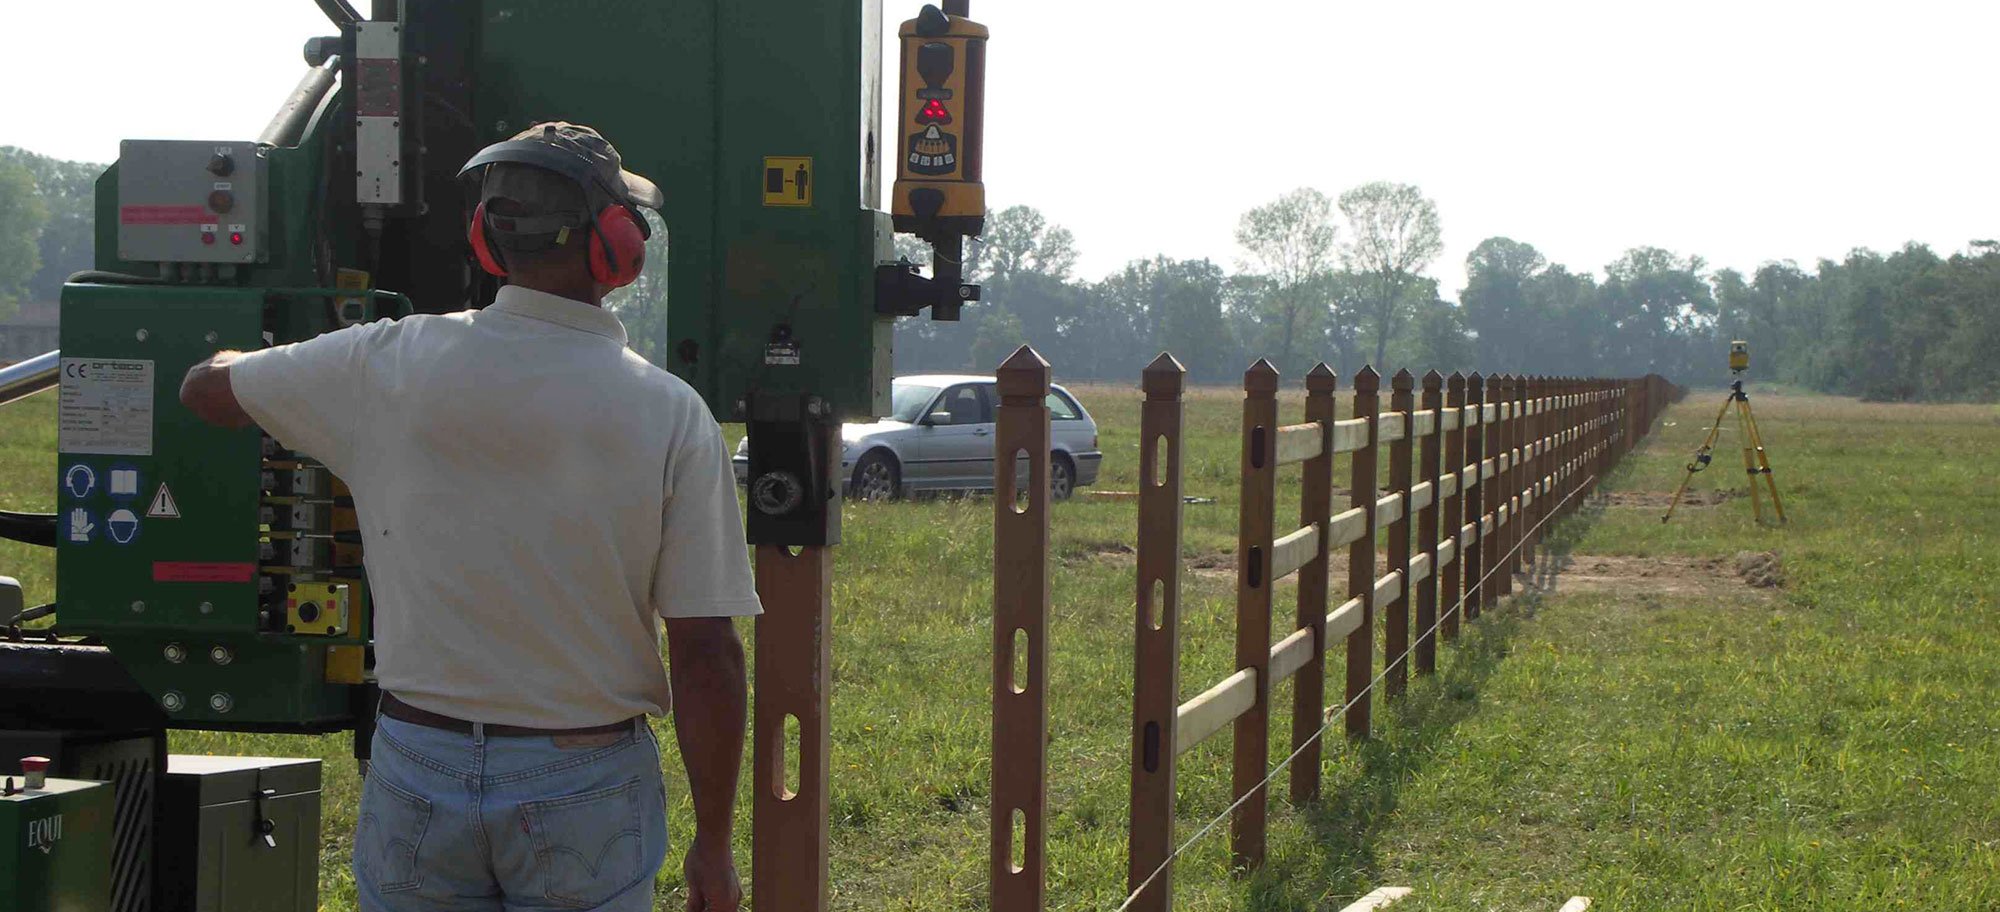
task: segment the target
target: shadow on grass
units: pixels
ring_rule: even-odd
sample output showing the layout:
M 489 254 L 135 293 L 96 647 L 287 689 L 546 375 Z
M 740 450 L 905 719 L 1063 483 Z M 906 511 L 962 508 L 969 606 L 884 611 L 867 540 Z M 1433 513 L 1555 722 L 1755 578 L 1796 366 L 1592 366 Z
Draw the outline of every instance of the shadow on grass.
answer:
M 1319 800 L 1297 811 L 1315 840 L 1314 851 L 1279 854 L 1252 881 L 1249 907 L 1260 912 L 1325 908 L 1325 897 L 1338 894 L 1358 896 L 1383 885 L 1377 842 L 1393 821 L 1401 789 L 1430 765 L 1456 725 L 1481 711 L 1483 686 L 1507 657 L 1516 632 L 1535 616 L 1546 597 L 1556 591 L 1560 572 L 1572 564 L 1572 547 L 1605 513 L 1604 498 L 1594 496 L 1563 522 L 1553 523 L 1532 564 L 1515 577 L 1515 592 L 1473 620 L 1462 622 L 1460 636 L 1452 643 L 1440 640 L 1436 675 L 1413 679 L 1406 695 L 1395 702 L 1377 701 L 1373 739 L 1328 747 L 1357 757 L 1361 774 L 1335 787 L 1330 782 Z M 1331 740 L 1340 729 L 1337 723 L 1328 736 Z

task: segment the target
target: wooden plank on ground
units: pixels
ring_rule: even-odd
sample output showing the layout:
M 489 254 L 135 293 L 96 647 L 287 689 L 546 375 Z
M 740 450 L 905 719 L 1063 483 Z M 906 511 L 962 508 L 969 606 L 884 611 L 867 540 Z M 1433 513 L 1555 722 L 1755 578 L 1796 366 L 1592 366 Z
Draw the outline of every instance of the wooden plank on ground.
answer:
M 1343 908 L 1340 912 L 1372 912 L 1386 907 L 1412 894 L 1412 887 L 1381 887 Z

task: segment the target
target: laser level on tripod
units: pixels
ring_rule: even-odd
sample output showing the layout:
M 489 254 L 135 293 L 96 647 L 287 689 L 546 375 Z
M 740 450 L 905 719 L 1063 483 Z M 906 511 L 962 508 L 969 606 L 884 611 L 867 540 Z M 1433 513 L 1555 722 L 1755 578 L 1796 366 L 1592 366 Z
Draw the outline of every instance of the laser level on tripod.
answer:
M 1663 524 L 1670 520 L 1695 474 L 1708 468 L 1712 460 L 1712 452 L 1726 418 L 1734 406 L 1755 519 L 1760 523 L 1764 521 L 1760 480 L 1768 492 L 1777 521 L 1782 524 L 1786 519 L 1774 476 L 1757 422 L 1751 409 L 1742 376 L 1749 369 L 1749 352 L 1747 341 L 1735 340 L 1730 343 L 1729 366 L 1733 377 L 1729 394 L 1703 441 L 1686 467 L 1686 474 L 1662 518 Z

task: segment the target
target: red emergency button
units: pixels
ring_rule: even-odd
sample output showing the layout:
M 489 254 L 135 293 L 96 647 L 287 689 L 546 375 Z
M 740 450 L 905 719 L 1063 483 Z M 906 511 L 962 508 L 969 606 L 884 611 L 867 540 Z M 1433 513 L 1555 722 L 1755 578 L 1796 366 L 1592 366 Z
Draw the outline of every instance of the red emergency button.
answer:
M 244 233 L 240 232 L 232 232 L 230 235 L 230 242 L 232 245 L 239 246 L 244 242 Z
M 201 242 L 205 245 L 213 245 L 216 241 L 215 233 L 211 231 L 203 231 L 201 234 Z

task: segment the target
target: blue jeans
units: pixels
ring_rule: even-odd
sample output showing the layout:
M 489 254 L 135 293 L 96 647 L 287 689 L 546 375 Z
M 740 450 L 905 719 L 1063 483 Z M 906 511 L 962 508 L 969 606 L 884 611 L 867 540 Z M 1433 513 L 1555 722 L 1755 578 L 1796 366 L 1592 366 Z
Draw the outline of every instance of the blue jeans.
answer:
M 481 725 L 470 736 L 384 717 L 379 718 L 362 797 L 354 849 L 354 871 L 360 908 L 366 912 L 512 912 L 589 909 L 610 912 L 652 912 L 655 876 L 668 850 L 659 748 L 643 717 L 628 732 L 584 737 L 487 737 Z

